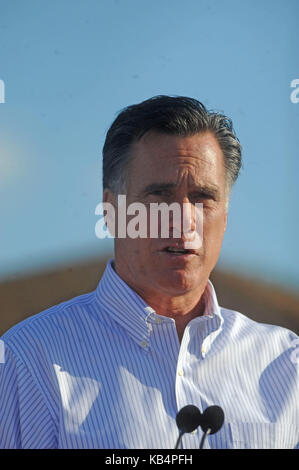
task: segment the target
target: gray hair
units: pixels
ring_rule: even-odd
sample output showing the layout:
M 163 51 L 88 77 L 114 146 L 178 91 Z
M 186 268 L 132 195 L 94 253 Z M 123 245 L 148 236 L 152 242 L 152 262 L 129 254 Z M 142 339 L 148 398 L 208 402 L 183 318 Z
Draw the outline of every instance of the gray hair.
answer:
M 172 135 L 187 137 L 202 132 L 211 131 L 214 135 L 223 151 L 224 163 L 226 169 L 227 187 L 229 193 L 237 178 L 242 164 L 241 149 L 240 143 L 234 132 L 231 119 L 221 113 L 207 110 L 203 104 L 195 99 L 181 96 L 173 96 L 159 95 L 134 105 L 129 106 L 120 111 L 107 133 L 103 149 L 103 189 L 108 188 L 115 194 L 126 193 L 127 174 L 130 157 L 131 144 L 141 139 L 144 134 L 150 130 Z

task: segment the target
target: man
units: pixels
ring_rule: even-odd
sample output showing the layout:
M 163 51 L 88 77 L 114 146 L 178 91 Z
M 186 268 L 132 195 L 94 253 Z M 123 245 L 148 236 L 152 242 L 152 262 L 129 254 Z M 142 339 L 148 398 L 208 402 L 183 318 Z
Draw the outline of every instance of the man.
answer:
M 224 410 L 225 422 L 219 431 L 206 439 L 205 448 L 299 448 L 298 380 L 298 365 L 292 355 L 296 334 L 281 327 L 257 323 L 237 312 L 219 307 L 209 276 L 217 261 L 226 227 L 230 189 L 238 175 L 241 164 L 241 147 L 228 118 L 218 113 L 208 112 L 200 102 L 190 98 L 159 96 L 126 108 L 119 114 L 108 131 L 103 151 L 103 170 L 104 202 L 117 210 L 120 195 L 126 195 L 126 208 L 137 202 L 147 209 L 145 221 L 153 223 L 149 216 L 151 204 L 178 204 L 182 209 L 187 203 L 192 225 L 177 238 L 173 218 L 169 218 L 169 237 L 161 237 L 161 219 L 158 223 L 160 237 L 145 237 L 115 236 L 115 253 L 95 291 L 64 302 L 27 319 L 4 334 L 5 360 L 0 369 L 0 438 L 1 448 L 174 448 L 178 435 L 176 416 L 179 410 L 190 403 L 203 412 L 209 405 L 220 405 Z M 191 233 L 198 231 L 195 219 L 197 207 L 202 209 L 202 243 L 195 248 L 187 244 Z M 199 427 L 195 432 L 184 434 L 181 443 L 182 448 L 198 448 L 203 433 Z M 120 224 L 120 216 L 116 215 L 116 229 Z M 126 223 L 133 219 L 126 212 Z

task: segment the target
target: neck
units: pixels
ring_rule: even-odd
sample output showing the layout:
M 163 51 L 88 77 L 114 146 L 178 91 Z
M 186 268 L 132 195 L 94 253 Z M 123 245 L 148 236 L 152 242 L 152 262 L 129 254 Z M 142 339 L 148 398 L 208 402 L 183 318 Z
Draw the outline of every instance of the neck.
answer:
M 156 312 L 157 314 L 169 317 L 175 320 L 178 337 L 181 343 L 185 328 L 190 321 L 195 318 L 203 315 L 205 307 L 204 302 L 204 295 L 203 297 L 204 288 L 200 292 L 194 293 L 189 293 L 176 297 L 168 297 L 156 295 L 145 295 L 136 291 Z
M 157 314 L 175 319 L 175 321 L 179 342 L 182 339 L 186 325 L 193 319 L 199 316 L 203 315 L 205 307 L 203 294 L 206 286 L 207 281 L 196 289 L 192 290 L 180 295 L 176 295 L 176 293 L 157 292 L 156 290 L 144 289 L 144 287 L 137 284 L 127 276 L 124 276 L 122 272 L 114 265 L 112 265 L 117 274 L 150 306 L 154 309 Z

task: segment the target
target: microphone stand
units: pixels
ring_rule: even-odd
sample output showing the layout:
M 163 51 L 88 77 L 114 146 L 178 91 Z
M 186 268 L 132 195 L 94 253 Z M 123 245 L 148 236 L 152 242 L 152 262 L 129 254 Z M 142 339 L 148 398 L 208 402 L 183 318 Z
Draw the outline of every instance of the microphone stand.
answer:
M 208 428 L 207 431 L 205 431 L 203 435 L 201 440 L 199 449 L 203 449 L 203 445 L 206 438 L 206 436 L 208 436 L 210 434 L 211 430 L 212 429 Z
M 176 444 L 174 449 L 178 449 L 183 435 L 185 433 L 181 431 L 180 431 Z

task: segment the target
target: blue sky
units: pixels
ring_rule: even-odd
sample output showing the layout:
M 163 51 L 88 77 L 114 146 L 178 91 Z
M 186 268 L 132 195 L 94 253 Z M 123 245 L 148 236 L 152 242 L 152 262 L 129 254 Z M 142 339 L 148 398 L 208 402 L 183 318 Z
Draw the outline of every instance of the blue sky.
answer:
M 299 1 L 295 0 L 154 0 L 150 2 L 143 0 L 0 0 L 0 78 L 5 84 L 5 103 L 0 103 L 0 277 L 4 278 L 62 263 L 100 255 L 112 249 L 112 241 L 101 241 L 95 237 L 95 207 L 101 200 L 101 152 L 106 132 L 118 111 L 126 106 L 158 94 L 185 95 L 200 99 L 208 108 L 222 111 L 232 118 L 236 132 L 243 146 L 244 167 L 232 194 L 228 227 L 218 265 L 297 289 L 299 284 L 298 249 L 298 190 L 299 105 L 290 101 L 290 82 L 299 77 L 298 30 Z

